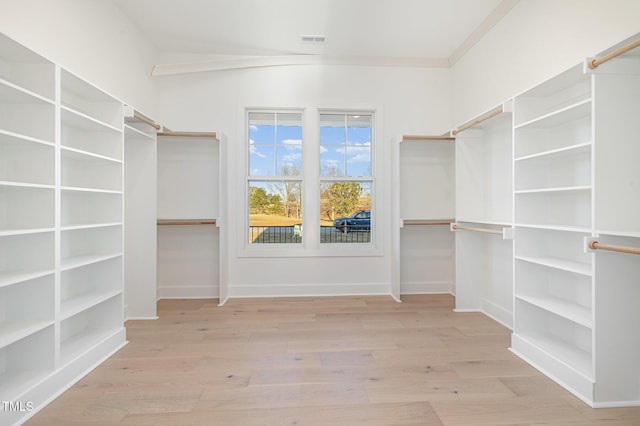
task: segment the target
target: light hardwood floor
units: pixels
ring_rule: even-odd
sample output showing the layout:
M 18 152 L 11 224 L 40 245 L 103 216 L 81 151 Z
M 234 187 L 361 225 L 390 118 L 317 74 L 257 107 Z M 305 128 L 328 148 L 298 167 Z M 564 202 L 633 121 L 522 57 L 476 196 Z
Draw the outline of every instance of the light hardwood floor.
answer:
M 446 295 L 405 296 L 400 304 L 387 297 L 363 297 L 232 299 L 223 307 L 217 307 L 217 300 L 165 300 L 158 303 L 158 321 L 130 321 L 126 324 L 129 344 L 32 418 L 28 425 L 293 425 L 640 425 L 640 408 L 592 409 L 508 351 L 511 331 L 480 313 L 453 313 L 453 297 Z

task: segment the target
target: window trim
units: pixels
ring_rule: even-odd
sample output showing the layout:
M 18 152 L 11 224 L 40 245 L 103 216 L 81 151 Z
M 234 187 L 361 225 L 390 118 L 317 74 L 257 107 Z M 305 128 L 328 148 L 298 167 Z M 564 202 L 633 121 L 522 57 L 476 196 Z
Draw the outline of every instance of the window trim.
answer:
M 262 107 L 240 106 L 239 135 L 242 139 L 242 143 L 238 145 L 238 166 L 237 175 L 242 183 L 241 193 L 237 197 L 238 213 L 236 240 L 237 256 L 241 258 L 332 257 L 384 257 L 385 234 L 387 229 L 384 222 L 383 182 L 379 181 L 378 166 L 382 160 L 382 134 L 380 124 L 382 120 L 382 109 L 367 107 L 346 108 L 298 107 Z M 280 243 L 256 244 L 249 243 L 249 181 L 254 180 L 267 180 L 282 181 L 283 176 L 265 177 L 249 176 L 249 128 L 248 121 L 250 112 L 302 113 L 302 175 L 292 176 L 290 180 L 302 181 L 302 221 L 304 225 L 304 232 L 301 244 Z M 361 178 L 320 176 L 320 114 L 335 112 L 342 114 L 372 114 L 371 142 L 371 176 Z M 351 180 L 371 182 L 372 187 L 372 219 L 371 226 L 375 229 L 369 243 L 320 243 L 320 208 L 320 182 L 330 180 L 345 181 Z

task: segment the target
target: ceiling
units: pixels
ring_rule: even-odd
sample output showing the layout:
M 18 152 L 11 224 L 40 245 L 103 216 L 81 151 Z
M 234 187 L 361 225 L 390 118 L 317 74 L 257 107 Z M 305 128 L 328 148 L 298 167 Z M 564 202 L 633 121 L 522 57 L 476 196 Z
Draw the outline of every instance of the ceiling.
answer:
M 454 63 L 514 6 L 519 0 L 174 0 L 112 0 L 148 38 L 165 57 L 198 59 L 199 65 L 225 62 L 227 68 L 241 65 L 294 63 L 303 59 L 350 63 L 363 62 L 391 65 L 434 66 L 447 67 Z M 185 67 L 184 60 L 182 64 L 156 65 L 155 74 L 199 71 L 196 67 Z M 306 43 L 301 40 L 302 35 L 325 36 L 325 42 L 320 44 Z M 247 57 L 260 61 L 246 62 Z

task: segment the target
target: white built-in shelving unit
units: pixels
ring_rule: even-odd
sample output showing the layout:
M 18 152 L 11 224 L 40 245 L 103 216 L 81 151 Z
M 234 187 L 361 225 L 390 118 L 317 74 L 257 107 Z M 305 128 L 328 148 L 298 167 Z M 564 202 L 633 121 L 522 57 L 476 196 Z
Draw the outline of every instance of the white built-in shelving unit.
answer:
M 123 260 L 123 157 L 122 104 L 102 91 L 6 37 L 0 36 L 0 291 L 0 401 L 31 401 L 36 410 L 124 344 L 122 264 Z M 0 424 L 19 423 L 29 412 L 0 412 Z
M 512 144 L 512 102 L 509 101 L 467 122 L 451 132 L 455 139 L 455 164 L 456 224 L 450 229 L 455 230 L 456 312 L 480 311 L 510 328 L 513 324 L 513 269 L 512 265 L 513 249 L 512 235 L 513 217 Z
M 413 136 L 405 135 L 396 140 L 394 146 L 393 217 L 398 226 L 394 230 L 393 240 L 392 283 L 392 295 L 399 300 L 401 294 L 453 292 L 454 278 L 453 262 L 454 258 L 454 239 L 448 229 L 455 215 L 454 155 L 455 151 L 453 138 L 446 136 Z
M 124 175 L 125 189 L 124 283 L 125 319 L 157 319 L 157 233 L 156 229 L 157 209 L 157 133 L 161 126 L 151 119 L 130 106 L 125 106 L 124 131 L 124 160 L 125 171 Z
M 640 405 L 640 315 L 637 304 L 640 299 L 640 263 L 636 255 L 588 250 L 588 242 L 595 239 L 602 243 L 640 247 L 640 173 L 637 162 L 640 157 L 640 144 L 635 143 L 640 133 L 640 57 L 629 53 L 591 70 L 582 63 L 514 98 L 514 145 L 515 251 L 514 256 L 515 302 L 512 350 L 594 407 Z
M 216 133 L 188 132 L 165 132 L 158 133 L 158 173 L 157 186 L 158 200 L 157 223 L 158 289 L 158 298 L 219 298 L 222 304 L 226 298 L 225 259 L 227 254 L 224 245 L 226 230 L 222 225 L 225 195 L 225 150 L 224 137 Z

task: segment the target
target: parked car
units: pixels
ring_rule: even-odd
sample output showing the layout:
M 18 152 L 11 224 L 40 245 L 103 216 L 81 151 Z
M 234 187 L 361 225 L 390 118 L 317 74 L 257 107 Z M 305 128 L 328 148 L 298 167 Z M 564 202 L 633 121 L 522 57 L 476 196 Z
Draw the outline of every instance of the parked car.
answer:
M 335 228 L 343 232 L 370 230 L 371 226 L 371 210 L 359 210 L 347 217 L 340 217 L 335 219 L 333 224 Z

